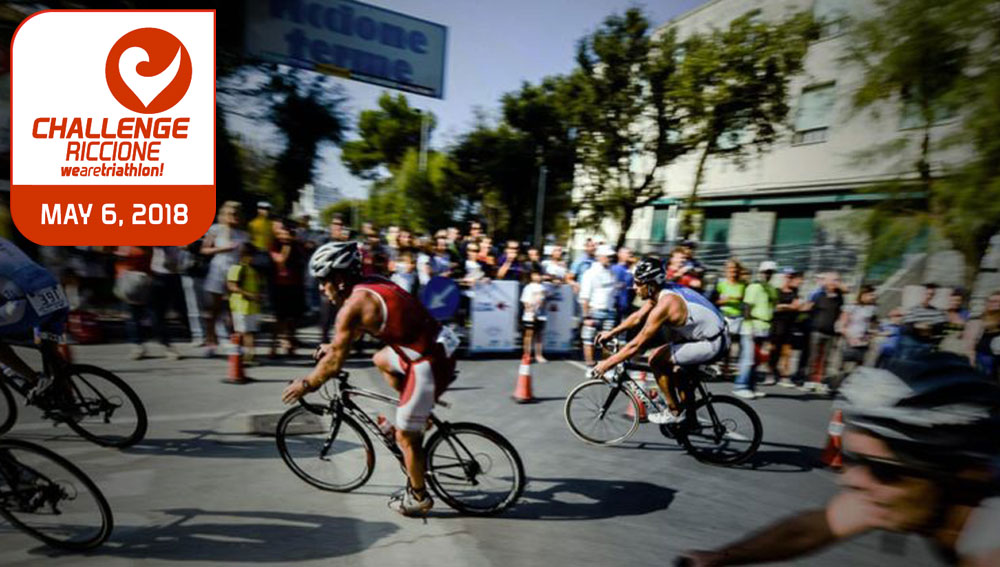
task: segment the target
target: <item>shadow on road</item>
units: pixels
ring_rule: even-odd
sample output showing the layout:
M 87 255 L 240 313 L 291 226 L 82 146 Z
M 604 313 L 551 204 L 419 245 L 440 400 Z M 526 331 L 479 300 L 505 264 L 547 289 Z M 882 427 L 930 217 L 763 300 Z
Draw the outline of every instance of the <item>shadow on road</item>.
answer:
M 776 443 L 763 441 L 759 450 L 752 458 L 738 468 L 746 468 L 766 472 L 807 472 L 822 466 L 820 459 L 822 448 L 792 444 Z M 772 451 L 768 448 L 777 448 Z
M 277 563 L 343 557 L 362 551 L 398 530 L 395 524 L 321 515 L 258 511 L 217 511 L 193 508 L 162 510 L 164 514 L 176 518 L 166 525 L 146 528 L 118 527 L 107 545 L 87 555 L 141 559 L 159 559 L 175 562 L 187 561 Z M 31 553 L 52 556 L 60 555 L 40 547 Z
M 643 515 L 668 508 L 676 494 L 676 490 L 645 482 L 604 479 L 552 478 L 531 478 L 520 502 L 500 517 L 505 519 L 574 521 Z
M 184 438 L 162 438 L 146 439 L 139 444 L 122 450 L 122 452 L 135 455 L 150 455 L 219 458 L 278 458 L 278 452 L 273 438 L 261 439 L 247 439 L 245 434 L 229 434 L 206 430 L 189 430 L 181 432 L 193 436 Z M 224 440 L 215 438 L 227 436 L 242 438 L 238 440 Z

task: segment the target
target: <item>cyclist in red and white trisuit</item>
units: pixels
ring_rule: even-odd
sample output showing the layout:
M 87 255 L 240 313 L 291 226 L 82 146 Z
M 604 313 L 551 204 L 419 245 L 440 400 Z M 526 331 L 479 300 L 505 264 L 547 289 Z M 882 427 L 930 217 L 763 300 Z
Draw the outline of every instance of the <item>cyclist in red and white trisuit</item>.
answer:
M 393 500 L 393 508 L 405 515 L 424 515 L 434 504 L 425 487 L 425 462 L 422 450 L 422 436 L 436 399 L 444 392 L 455 376 L 454 352 L 459 342 L 450 330 L 441 326 L 418 300 L 388 279 L 361 276 L 361 256 L 356 242 L 330 242 L 318 248 L 310 261 L 310 269 L 326 296 L 333 303 L 339 306 L 332 343 L 321 346 L 318 364 L 309 375 L 288 385 L 283 394 L 284 403 L 293 403 L 339 372 L 348 356 L 352 343 L 366 332 L 388 345 L 373 356 L 373 361 L 389 383 L 401 396 L 394 421 L 397 442 L 403 453 L 409 482 L 401 497 Z

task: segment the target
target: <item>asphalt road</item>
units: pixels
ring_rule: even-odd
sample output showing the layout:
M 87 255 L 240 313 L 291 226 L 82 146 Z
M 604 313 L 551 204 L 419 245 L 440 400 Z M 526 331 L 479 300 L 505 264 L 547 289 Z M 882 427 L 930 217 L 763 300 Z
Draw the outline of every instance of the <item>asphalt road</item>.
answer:
M 521 503 L 499 518 L 459 517 L 441 502 L 427 521 L 401 518 L 386 507 L 388 497 L 404 484 L 403 476 L 391 456 L 379 447 L 376 471 L 369 484 L 350 494 L 322 493 L 298 480 L 280 460 L 272 438 L 247 434 L 250 414 L 282 412 L 280 393 L 285 382 L 306 372 L 307 359 L 249 369 L 255 383 L 239 386 L 224 384 L 226 360 L 200 358 L 127 360 L 127 345 L 75 347 L 76 360 L 110 368 L 131 384 L 146 402 L 152 423 L 142 444 L 123 451 L 96 447 L 40 420 L 38 413 L 26 408 L 10 436 L 39 442 L 71 459 L 88 473 L 104 491 L 115 513 L 116 528 L 108 544 L 86 555 L 55 552 L 0 522 L 0 565 L 217 565 L 227 563 L 326 565 L 666 565 L 681 550 L 720 545 L 797 510 L 820 506 L 836 489 L 837 474 L 816 467 L 830 413 L 830 401 L 771 387 L 772 396 L 752 402 L 764 421 L 764 442 L 751 466 L 731 469 L 700 464 L 651 426 L 643 426 L 630 442 L 617 448 L 588 447 L 572 436 L 563 420 L 563 397 L 583 376 L 577 363 L 558 361 L 533 366 L 535 403 L 517 406 L 510 399 L 517 375 L 517 359 L 461 361 L 459 378 L 445 398 L 454 405 L 437 413 L 448 420 L 481 422 L 502 432 L 520 451 L 529 481 Z M 926 544 L 915 538 L 873 536 L 861 538 L 795 564 L 841 566 L 931 565 Z M 370 365 L 360 359 L 349 363 L 357 385 L 388 391 Z

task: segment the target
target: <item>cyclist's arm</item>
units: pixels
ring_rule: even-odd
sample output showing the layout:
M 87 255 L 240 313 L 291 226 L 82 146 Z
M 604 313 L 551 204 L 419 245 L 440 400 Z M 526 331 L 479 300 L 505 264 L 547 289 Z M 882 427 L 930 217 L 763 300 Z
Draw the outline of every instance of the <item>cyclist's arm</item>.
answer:
M 718 550 L 693 552 L 689 555 L 700 559 L 699 565 L 741 565 L 745 564 L 778 562 L 810 554 L 839 541 L 858 535 L 873 528 L 869 520 L 874 516 L 860 496 L 852 492 L 843 492 L 834 497 L 824 509 L 807 511 L 773 524 L 742 540 Z
M 378 329 L 381 324 L 382 315 L 378 305 L 369 297 L 362 295 L 352 295 L 339 311 L 336 320 L 333 342 L 320 348 L 322 355 L 314 369 L 304 378 L 292 382 L 282 393 L 283 403 L 294 403 L 310 391 L 317 389 L 327 380 L 340 371 L 347 356 L 351 345 L 363 332 Z
M 636 336 L 617 352 L 602 363 L 605 367 L 611 367 L 629 359 L 638 354 L 642 346 L 654 338 L 662 326 L 678 326 L 683 325 L 687 317 L 687 309 L 683 300 L 673 295 L 668 295 L 656 303 L 646 318 L 645 324 Z
M 634 328 L 640 324 L 650 312 L 652 310 L 654 303 L 652 300 L 646 300 L 639 309 L 627 317 L 617 326 L 607 333 L 610 336 L 615 336 L 627 330 Z

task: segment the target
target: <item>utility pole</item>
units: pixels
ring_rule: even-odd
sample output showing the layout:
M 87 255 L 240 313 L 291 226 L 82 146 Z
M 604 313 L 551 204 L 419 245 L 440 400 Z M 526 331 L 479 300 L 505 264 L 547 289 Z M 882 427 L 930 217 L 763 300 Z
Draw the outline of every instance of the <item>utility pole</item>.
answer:
M 419 161 L 419 170 L 422 172 L 426 171 L 427 165 L 427 151 L 428 151 L 430 120 L 429 112 L 421 111 L 421 129 L 420 138 Z
M 543 217 L 545 196 L 547 169 L 546 165 L 541 165 L 539 171 L 539 176 L 535 214 L 535 221 L 534 244 L 541 251 L 544 244 L 542 240 L 543 236 Z

